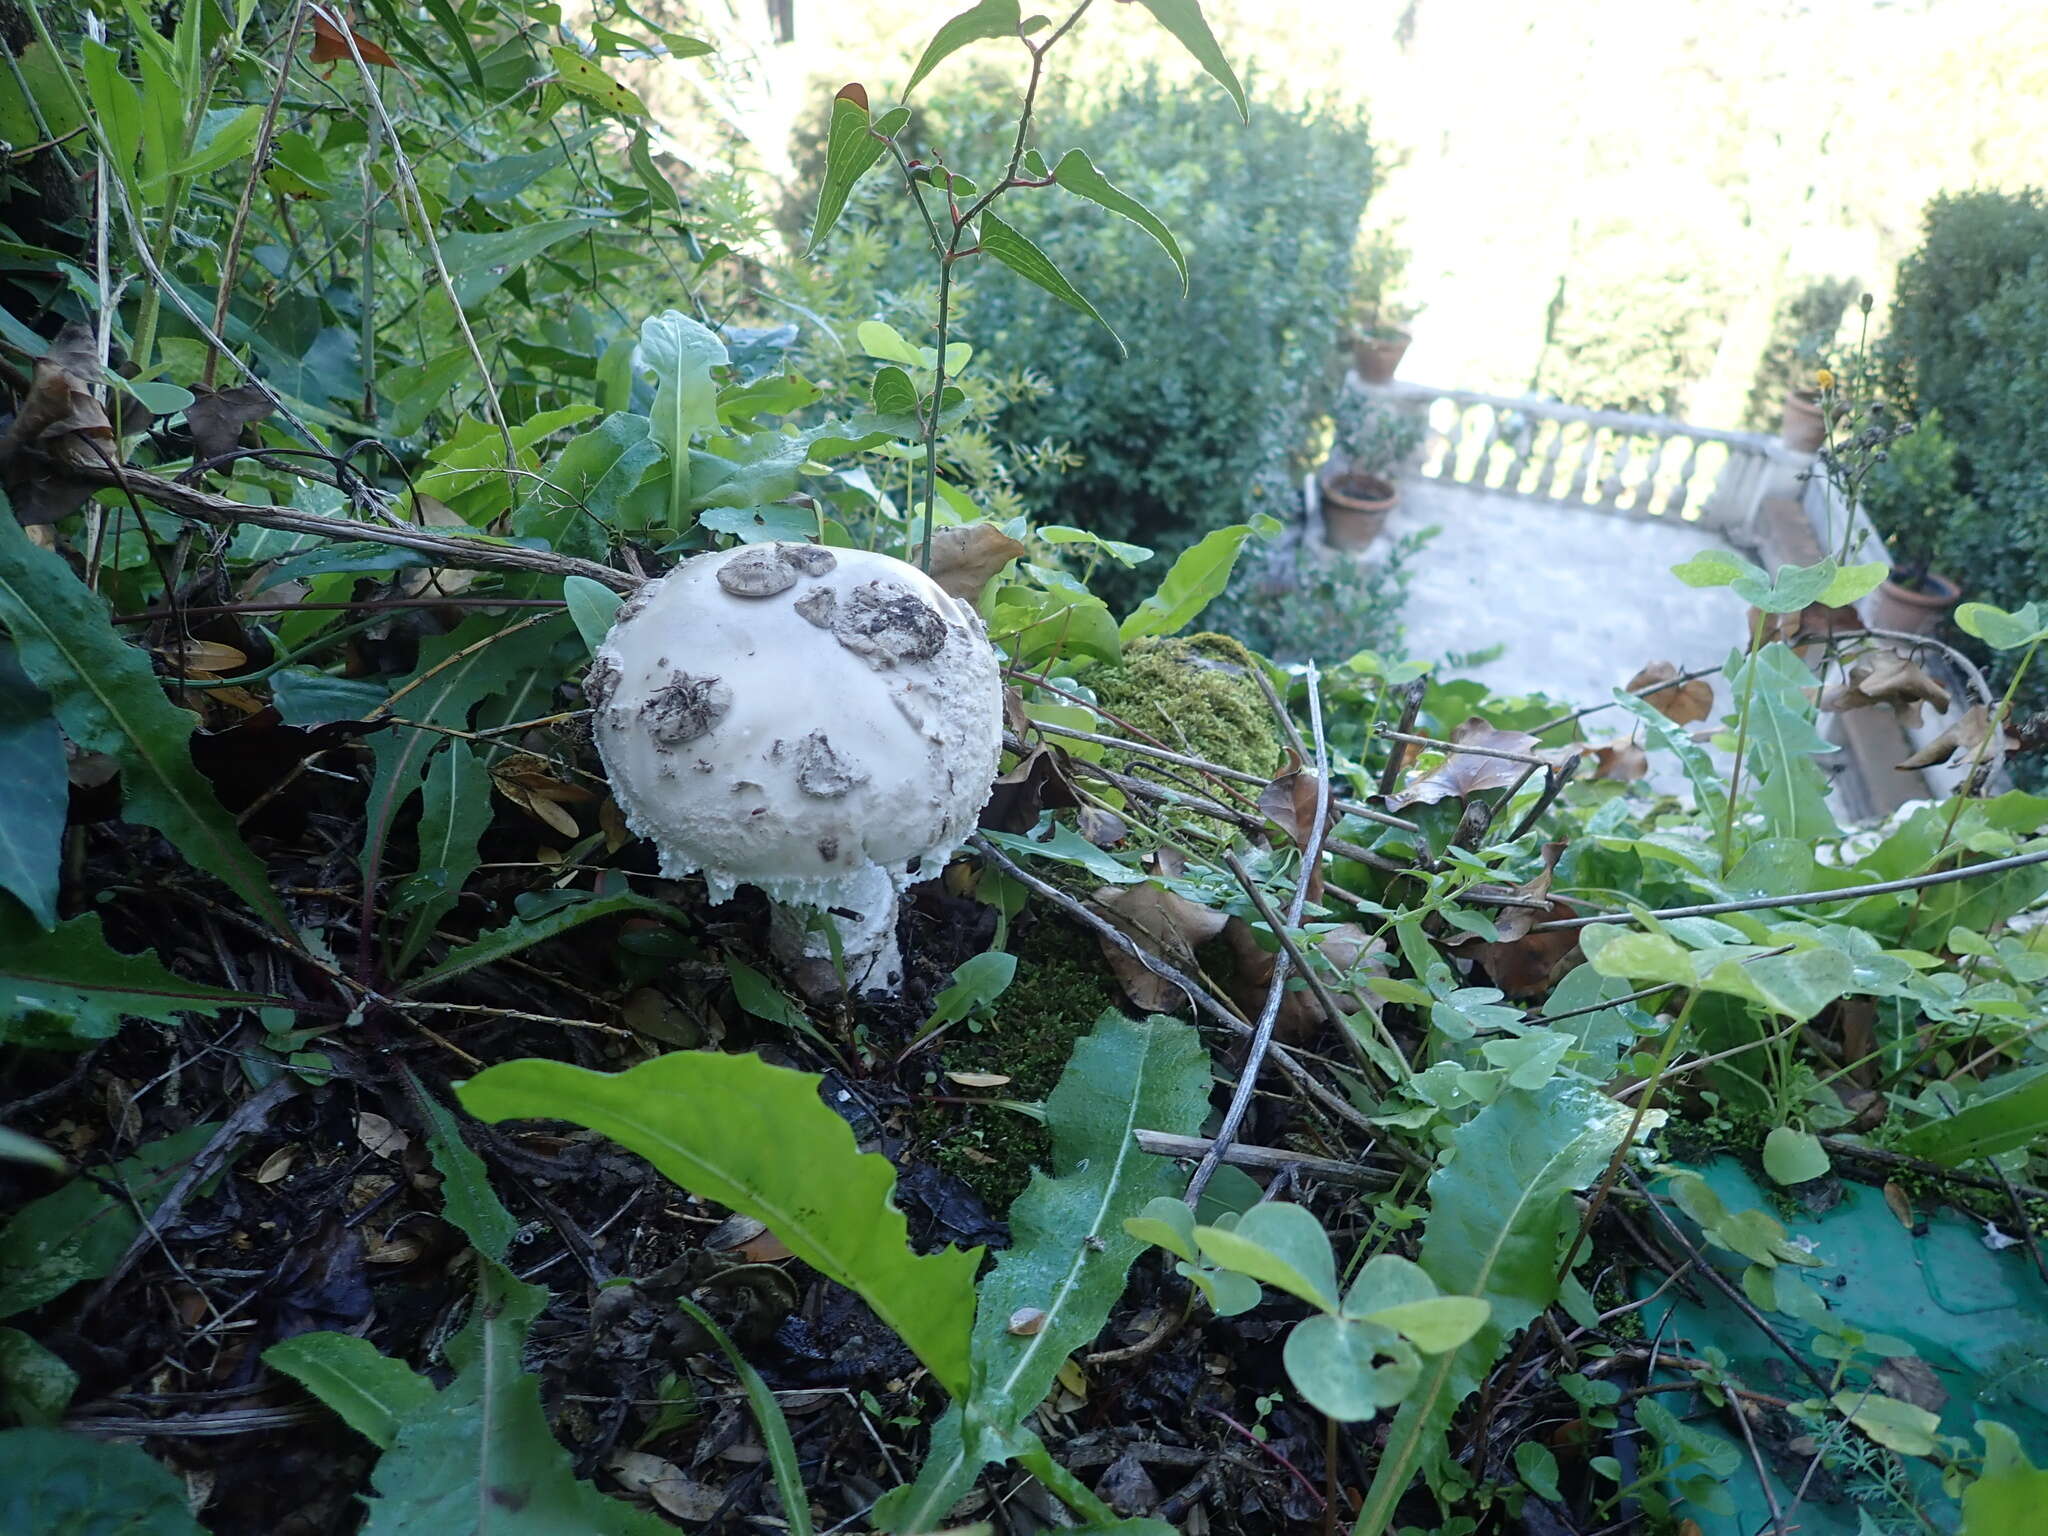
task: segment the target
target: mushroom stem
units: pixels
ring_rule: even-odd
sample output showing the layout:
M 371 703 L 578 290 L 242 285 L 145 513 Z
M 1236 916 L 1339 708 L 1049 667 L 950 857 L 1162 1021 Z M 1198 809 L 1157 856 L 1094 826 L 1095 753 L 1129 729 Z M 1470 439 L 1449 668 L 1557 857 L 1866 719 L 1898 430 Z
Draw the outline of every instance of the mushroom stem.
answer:
M 873 865 L 859 875 L 857 893 L 824 909 L 771 900 L 770 949 L 807 999 L 819 1002 L 880 990 L 893 996 L 901 986 L 903 966 L 895 931 L 899 902 L 894 883 L 886 872 Z M 832 948 L 835 934 L 839 951 L 836 964 Z

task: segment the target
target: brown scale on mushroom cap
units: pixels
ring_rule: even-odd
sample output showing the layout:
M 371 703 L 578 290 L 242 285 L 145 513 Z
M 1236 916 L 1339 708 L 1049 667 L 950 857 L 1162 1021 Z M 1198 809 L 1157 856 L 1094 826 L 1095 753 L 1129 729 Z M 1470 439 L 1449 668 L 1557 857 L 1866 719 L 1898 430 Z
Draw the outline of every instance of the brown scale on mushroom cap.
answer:
M 815 577 L 827 574 L 837 568 L 837 558 L 830 550 L 818 545 L 803 543 L 782 543 L 775 546 L 777 558 L 802 574 Z
M 795 584 L 798 572 L 794 564 L 780 557 L 775 547 L 755 545 L 743 549 L 721 565 L 715 574 L 719 586 L 730 595 L 749 598 L 761 598 L 776 595 Z
M 671 747 L 705 736 L 729 711 L 733 698 L 731 690 L 719 677 L 695 676 L 677 670 L 670 682 L 650 694 L 641 708 L 647 734 L 660 746 Z
M 947 633 L 946 621 L 912 590 L 893 582 L 872 579 L 856 586 L 837 607 L 830 627 L 837 641 L 881 669 L 902 663 L 929 660 L 944 647 Z

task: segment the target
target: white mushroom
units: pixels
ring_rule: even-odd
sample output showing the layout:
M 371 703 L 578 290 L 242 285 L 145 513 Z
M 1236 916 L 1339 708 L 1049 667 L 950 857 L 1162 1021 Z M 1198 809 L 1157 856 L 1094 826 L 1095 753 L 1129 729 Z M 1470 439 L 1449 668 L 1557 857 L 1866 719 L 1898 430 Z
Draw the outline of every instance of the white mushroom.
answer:
M 617 802 L 633 830 L 655 843 L 665 875 L 702 872 L 715 901 L 750 883 L 779 904 L 771 936 L 778 953 L 814 994 L 833 978 L 830 940 L 810 913 L 831 914 L 849 988 L 896 990 L 902 966 L 894 937 L 898 893 L 913 880 L 933 876 L 971 830 L 989 794 L 1000 754 L 1002 702 L 999 666 L 977 615 L 909 564 L 875 553 L 782 542 L 693 557 L 623 604 L 585 679 L 599 749 Z

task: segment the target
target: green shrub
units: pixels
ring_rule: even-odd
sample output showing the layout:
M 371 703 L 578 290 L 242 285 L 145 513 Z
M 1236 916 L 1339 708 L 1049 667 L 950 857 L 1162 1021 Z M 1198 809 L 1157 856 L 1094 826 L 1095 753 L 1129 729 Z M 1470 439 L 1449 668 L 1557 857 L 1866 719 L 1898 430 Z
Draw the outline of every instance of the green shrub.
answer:
M 1248 126 L 1218 120 L 1210 99 L 1146 78 L 1107 94 L 1071 89 L 1047 93 L 1036 116 L 1045 148 L 1086 141 L 1102 173 L 1150 207 L 1173 229 L 1190 262 L 1189 294 L 1156 244 L 1138 228 L 1051 188 L 1012 195 L 1004 213 L 1076 282 L 1130 349 L 1124 360 L 1105 328 L 1002 269 L 977 259 L 958 266 L 953 334 L 977 348 L 969 376 L 1038 367 L 1052 388 L 1007 400 L 994 419 L 999 434 L 1015 443 L 1068 445 L 1083 462 L 1075 469 L 1053 457 L 1015 466 L 1017 488 L 1035 516 L 1158 548 L 1160 561 L 1133 574 L 1107 573 L 1111 605 L 1133 601 L 1156 582 L 1164 562 L 1206 532 L 1266 509 L 1288 514 L 1335 393 L 1356 235 L 1377 171 L 1370 136 L 1360 117 L 1262 102 Z M 922 104 L 915 137 L 961 166 L 1003 164 L 1014 129 L 1012 94 L 973 79 Z M 933 264 L 921 221 L 905 204 L 901 184 L 876 175 L 863 186 L 847 216 L 885 236 L 893 251 L 881 269 L 883 290 L 927 281 Z
M 1835 342 L 1844 317 L 1862 292 L 1862 284 L 1854 278 L 1814 278 L 1795 292 L 1781 298 L 1773 318 L 1770 338 L 1761 356 L 1745 408 L 1745 425 L 1754 430 L 1774 432 L 1779 428 L 1784 394 L 1797 388 L 1812 388 L 1813 376 Z
M 1975 504 L 1960 490 L 1960 467 L 1955 444 L 1944 429 L 1940 412 L 1932 409 L 1910 431 L 1888 444 L 1871 466 L 1861 486 L 1861 504 L 1886 542 L 1896 580 L 1915 584 L 1932 568 L 1938 547 L 1957 522 L 1976 516 Z

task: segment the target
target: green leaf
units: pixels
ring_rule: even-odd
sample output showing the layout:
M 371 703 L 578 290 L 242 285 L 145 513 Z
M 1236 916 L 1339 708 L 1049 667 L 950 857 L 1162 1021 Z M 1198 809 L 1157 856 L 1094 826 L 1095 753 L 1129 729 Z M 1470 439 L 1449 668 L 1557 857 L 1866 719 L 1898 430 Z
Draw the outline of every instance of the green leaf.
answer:
M 207 1122 L 153 1143 L 91 1179 L 79 1178 L 21 1208 L 0 1232 L 0 1317 L 8 1317 L 59 1296 L 79 1282 L 101 1278 L 110 1271 L 140 1229 L 135 1209 L 152 1212 L 160 1197 L 219 1128 Z M 102 1184 L 127 1192 L 123 1198 L 109 1192 Z
M 1437 1296 L 1380 1308 L 1362 1314 L 1358 1320 L 1373 1323 L 1399 1333 L 1424 1354 L 1438 1354 L 1460 1347 L 1484 1325 L 1490 1314 L 1490 1304 L 1482 1299 L 1466 1296 Z
M 547 484 L 514 512 L 513 531 L 519 535 L 544 537 L 556 551 L 601 560 L 616 534 L 644 529 L 658 504 L 641 491 L 650 471 L 665 461 L 664 449 L 652 436 L 648 418 L 616 412 L 563 447 L 550 465 Z
M 185 1486 L 172 1472 L 135 1445 L 102 1441 L 47 1428 L 19 1428 L 0 1432 L 0 1465 L 8 1469 L 0 1484 L 0 1530 L 34 1536 L 207 1536 L 189 1512 Z
M 186 1012 L 213 1018 L 224 1006 L 254 1006 L 268 1000 L 187 980 L 166 969 L 151 951 L 131 955 L 114 950 L 104 942 L 99 914 L 89 912 L 44 932 L 18 910 L 0 902 L 0 1041 L 44 1049 L 76 1047 L 113 1037 L 128 1018 L 170 1023 Z
M 1328 1238 L 1316 1217 L 1302 1206 L 1276 1201 L 1259 1205 L 1244 1215 L 1234 1228 L 1198 1227 L 1195 1235 L 1202 1252 L 1219 1265 L 1285 1291 L 1332 1315 L 1339 1311 L 1339 1293 L 1334 1256 Z
M 1523 1441 L 1514 1448 L 1513 1459 L 1517 1472 L 1527 1486 L 1541 1498 L 1555 1503 L 1562 1498 L 1558 1485 L 1559 1467 L 1555 1455 L 1548 1447 L 1537 1441 Z
M 69 786 L 63 740 L 48 699 L 19 667 L 12 642 L 0 635 L 0 802 L 7 810 L 0 818 L 0 890 L 13 894 L 44 929 L 56 925 L 62 836 L 68 813 Z
M 1832 1167 L 1827 1154 L 1814 1134 L 1781 1125 L 1772 1129 L 1766 1138 L 1762 1152 L 1762 1162 L 1767 1175 L 1781 1185 L 1799 1184 L 1826 1175 Z
M 1477 1297 L 1490 1303 L 1490 1318 L 1465 1346 L 1439 1356 L 1396 1417 L 1354 1536 L 1381 1536 L 1427 1447 L 1438 1447 L 1454 1409 L 1472 1392 L 1514 1335 L 1556 1300 L 1561 1237 L 1572 1210 L 1572 1193 L 1598 1178 L 1619 1145 L 1631 1117 L 1628 1108 L 1574 1084 L 1556 1081 L 1534 1095 L 1509 1089 L 1451 1134 L 1452 1159 L 1429 1179 L 1432 1209 L 1420 1251 L 1420 1263 L 1445 1294 Z
M 688 921 L 678 909 L 656 900 L 627 892 L 605 895 L 576 893 L 577 899 L 534 918 L 519 918 L 500 928 L 482 935 L 473 943 L 453 952 L 439 965 L 409 981 L 402 990 L 407 994 L 416 994 L 469 971 L 512 955 L 594 920 L 627 911 L 642 912 L 685 925 Z
M 896 115 L 888 113 L 880 126 L 872 122 L 865 89 L 857 83 L 845 86 L 834 98 L 827 138 L 826 165 L 806 255 L 814 253 L 840 217 L 853 187 L 878 161 L 888 147 L 878 130 L 894 132 L 886 126 Z
M 1816 565 L 1805 567 L 1781 566 L 1774 582 L 1765 580 L 1761 571 L 1745 573 L 1729 583 L 1734 593 L 1768 614 L 1798 613 L 1819 600 L 1836 582 L 1839 569 L 1832 559 L 1825 558 Z
M 603 221 L 592 218 L 569 218 L 525 224 L 492 233 L 458 233 L 442 236 L 439 241 L 443 262 L 447 266 L 458 302 L 468 311 L 498 289 L 521 265 L 567 239 L 600 226 Z
M 919 350 L 905 339 L 893 326 L 881 321 L 863 320 L 856 329 L 857 341 L 868 356 L 881 361 L 895 363 L 907 368 L 917 368 L 923 365 Z
M 1858 1390 L 1846 1390 L 1835 1393 L 1833 1405 L 1874 1441 L 1905 1456 L 1928 1456 L 1934 1452 L 1941 1422 L 1937 1415 L 1912 1403 Z
M 881 416 L 914 414 L 918 409 L 918 396 L 909 376 L 901 366 L 889 365 L 877 371 L 871 389 L 871 401 L 874 411 Z
M 1215 80 L 1223 86 L 1236 105 L 1242 119 L 1248 122 L 1248 108 L 1245 91 L 1221 50 L 1203 14 L 1199 0 L 1139 0 Z
M 972 1483 L 983 1464 L 1008 1456 L 1010 1439 L 1043 1400 L 1068 1356 L 1097 1336 L 1122 1293 L 1128 1269 L 1146 1245 L 1124 1225 L 1178 1183 L 1172 1164 L 1141 1152 L 1132 1132 L 1141 1127 L 1191 1135 L 1207 1111 L 1209 1064 L 1195 1029 L 1159 1015 L 1139 1023 L 1112 1009 L 1081 1039 L 1045 1106 L 1058 1178 L 1036 1174 L 1008 1212 L 1013 1240 L 984 1282 L 973 1332 L 971 1381 L 964 1404 L 949 1410 L 919 1481 L 890 1517 L 896 1530 L 929 1531 Z
M 1671 752 L 1677 758 L 1693 790 L 1698 814 L 1708 825 L 1719 826 L 1724 819 L 1727 802 L 1727 787 L 1706 748 L 1691 739 L 1685 728 L 1668 719 L 1645 700 L 1620 689 L 1614 689 L 1613 701 L 1637 719 L 1652 744 Z
M 4 1127 L 0 1127 L 0 1161 L 24 1163 L 61 1172 L 68 1166 L 62 1156 L 43 1143 L 31 1137 Z
M 421 1085 L 408 1069 L 401 1068 L 428 1127 L 427 1148 L 436 1170 L 441 1175 L 444 1213 L 481 1254 L 504 1263 L 518 1225 L 494 1192 L 482 1159 L 464 1142 L 456 1116 Z
M 784 1414 L 775 1395 L 716 1320 L 686 1296 L 677 1295 L 675 1304 L 705 1331 L 728 1362 L 745 1391 L 759 1427 L 789 1529 L 799 1536 L 808 1536 L 813 1529 L 808 1497 L 802 1478 L 800 1461 Z
M 859 1153 L 848 1124 L 818 1100 L 819 1077 L 771 1066 L 752 1055 L 677 1051 L 612 1076 L 539 1059 L 514 1061 L 489 1068 L 457 1089 L 464 1106 L 482 1119 L 563 1118 L 599 1131 L 647 1159 L 680 1187 L 763 1221 L 795 1255 L 827 1277 L 860 1293 L 881 1320 L 896 1331 L 948 1391 L 958 1397 L 967 1389 L 969 1332 L 980 1249 L 912 1255 L 903 1215 L 890 1201 L 896 1175 L 885 1157 Z
M 1404 1400 L 1421 1375 L 1422 1363 L 1415 1350 L 1390 1328 L 1371 1321 L 1319 1314 L 1293 1328 L 1283 1348 L 1283 1359 L 1290 1381 L 1312 1407 L 1343 1423 L 1366 1420 Z
M 1049 544 L 1085 544 L 1101 550 L 1122 565 L 1134 567 L 1151 559 L 1156 551 L 1144 546 L 1105 538 L 1087 529 L 1056 524 L 1043 524 L 1032 529 L 1035 536 Z
M 2030 1146 L 2048 1127 L 2048 1068 L 2026 1068 L 1989 1081 L 1988 1091 L 1952 1114 L 1917 1127 L 1899 1139 L 1899 1149 L 1950 1167 Z
M 1884 561 L 1840 567 L 1817 601 L 1826 606 L 1841 608 L 1853 605 L 1883 582 L 1889 574 L 1889 567 Z
M 417 835 L 419 850 L 417 872 L 408 888 L 407 919 L 397 967 L 402 972 L 431 938 L 442 918 L 457 905 L 465 884 L 480 862 L 479 843 L 492 818 L 491 777 L 465 741 L 450 738 L 429 760 L 422 784 L 422 806 Z
M 1065 190 L 1095 203 L 1137 225 L 1156 240 L 1179 271 L 1184 295 L 1188 292 L 1189 278 L 1187 262 L 1174 236 L 1165 224 L 1140 202 L 1118 188 L 1100 173 L 1083 150 L 1076 148 L 1067 151 L 1050 172 L 1056 183 Z M 1042 166 L 1033 174 L 1044 175 Z
M 1125 644 L 1143 637 L 1175 634 L 1188 625 L 1225 589 L 1241 549 L 1256 530 L 1252 524 L 1239 524 L 1213 530 L 1178 556 L 1157 590 L 1121 622 L 1119 638 Z
M 2044 1502 L 2048 1502 L 2048 1471 L 2031 1466 L 2016 1434 L 2006 1424 L 1980 1419 L 1975 1425 L 1986 1446 L 1982 1474 L 1962 1493 L 1963 1536 L 2024 1536 L 2038 1521 Z
M 383 1355 L 367 1339 L 333 1332 L 312 1332 L 280 1342 L 263 1351 L 263 1363 L 294 1378 L 359 1434 L 386 1451 L 395 1444 L 400 1426 L 406 1419 L 432 1412 L 438 1394 L 428 1380 L 399 1361 Z
M 1997 650 L 2019 649 L 2035 644 L 2048 637 L 2048 610 L 2039 602 L 2029 602 L 2013 613 L 1987 603 L 1969 601 L 1956 608 L 1955 620 L 1959 628 Z
M 1121 339 L 1091 302 L 1082 295 L 1036 244 L 990 211 L 980 214 L 980 243 L 983 251 L 1062 302 L 1092 318 L 1108 332 L 1121 357 L 1128 357 L 1128 352 Z
M 1760 568 L 1724 549 L 1709 549 L 1701 551 L 1682 563 L 1671 568 L 1671 574 L 1690 587 L 1703 588 L 1728 586 L 1744 576 L 1762 577 L 1764 573 Z
M 570 576 L 564 578 L 563 593 L 567 610 L 586 646 L 593 653 L 608 634 L 623 599 L 622 595 L 587 577 Z
M 1855 988 L 1855 963 L 1844 950 L 1819 947 L 1780 955 L 1767 955 L 1742 963 L 1730 958 L 1708 968 L 1701 982 L 1707 989 L 1744 997 L 1785 1018 L 1802 1021 L 1812 1018 L 1836 999 Z
M 1010 985 L 1016 974 L 1017 956 L 1001 951 L 988 951 L 971 957 L 955 968 L 953 982 L 934 999 L 932 1012 L 919 1031 L 920 1039 L 937 1029 L 965 1018 L 976 1009 L 994 1002 Z
M 145 653 L 123 641 L 110 624 L 104 607 L 57 555 L 33 545 L 0 498 L 0 622 L 13 637 L 22 669 L 50 698 L 65 733 L 82 752 L 104 752 L 120 763 L 123 818 L 162 832 L 187 860 L 223 880 L 259 918 L 289 939 L 294 931 L 267 875 L 191 761 L 188 743 L 197 717 L 168 703 Z
M 907 98 L 930 72 L 954 52 L 976 41 L 1018 36 L 1020 23 L 1020 0 L 980 0 L 972 9 L 953 17 L 941 25 L 914 68 L 903 94 Z
M 55 1426 L 62 1420 L 80 1381 L 69 1365 L 28 1334 L 13 1328 L 0 1328 L 0 1411 L 21 1424 L 33 1427 Z
M 730 361 L 727 349 L 717 335 L 690 316 L 673 309 L 647 319 L 641 327 L 638 367 L 656 374 L 656 393 L 652 408 L 652 438 L 669 457 L 668 528 L 681 531 L 691 488 L 689 443 L 696 433 L 717 431 L 716 389 L 711 370 Z
M 613 79 L 594 62 L 572 48 L 558 44 L 550 44 L 548 51 L 556 72 L 557 82 L 566 90 L 593 102 L 604 111 L 622 117 L 646 117 L 647 105 L 636 93 Z
M 521 1283 L 495 1261 L 479 1257 L 477 1299 L 463 1328 L 446 1350 L 459 1372 L 449 1386 L 397 1418 L 389 1448 L 371 1474 L 375 1491 L 360 1536 L 418 1536 L 424 1532 L 489 1532 L 492 1536 L 672 1536 L 672 1525 L 604 1495 L 575 1477 L 570 1456 L 554 1438 L 541 1405 L 538 1378 L 521 1368 L 529 1328 L 548 1298 L 545 1288 Z M 382 1371 L 379 1383 L 388 1394 L 398 1378 Z

